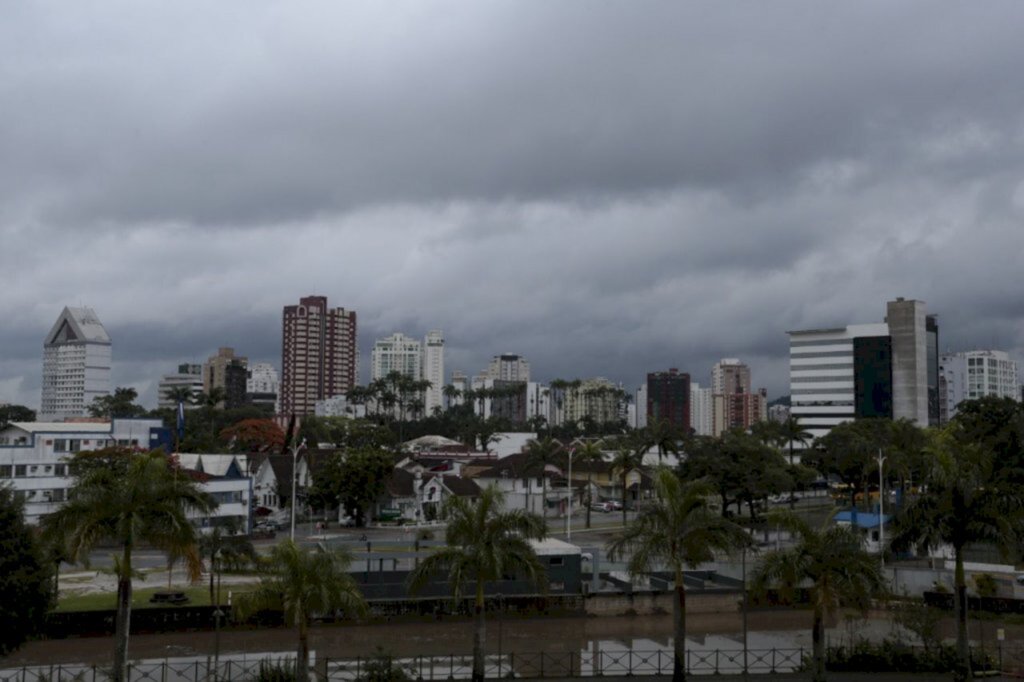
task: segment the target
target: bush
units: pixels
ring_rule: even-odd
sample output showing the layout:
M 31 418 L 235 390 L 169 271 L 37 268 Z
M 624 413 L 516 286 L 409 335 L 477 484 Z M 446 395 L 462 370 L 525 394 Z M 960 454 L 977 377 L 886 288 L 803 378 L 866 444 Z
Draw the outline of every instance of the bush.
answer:
M 378 645 L 372 657 L 364 664 L 361 675 L 356 682 L 409 682 L 413 681 L 412 671 L 396 663 L 393 656 Z
M 887 638 L 879 644 L 862 640 L 850 646 L 842 646 L 829 648 L 826 653 L 826 669 L 835 672 L 897 672 L 920 673 L 945 673 L 956 668 L 957 660 L 955 647 L 948 645 L 941 645 L 928 649 L 909 646 L 901 642 Z M 993 667 L 989 656 L 982 657 L 978 652 L 972 652 L 972 668 L 979 670 Z M 812 670 L 812 661 L 808 655 L 802 663 L 801 671 Z
M 279 659 L 274 661 L 266 660 L 261 661 L 254 682 L 296 682 L 295 666 L 295 662 L 290 660 Z

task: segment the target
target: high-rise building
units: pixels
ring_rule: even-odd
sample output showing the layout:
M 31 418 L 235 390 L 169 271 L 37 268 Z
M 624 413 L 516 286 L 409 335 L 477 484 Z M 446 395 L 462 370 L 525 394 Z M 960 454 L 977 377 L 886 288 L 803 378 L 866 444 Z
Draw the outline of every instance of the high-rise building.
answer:
M 938 422 L 938 325 L 935 317 L 926 314 L 924 302 L 900 299 L 888 303 L 886 322 L 790 332 L 790 376 L 791 412 L 814 437 L 820 437 L 842 422 L 865 417 L 906 418 L 923 427 Z
M 193 398 L 204 391 L 203 376 L 203 366 L 199 364 L 184 363 L 179 365 L 176 373 L 164 375 L 158 385 L 158 408 L 163 409 L 172 409 L 177 407 L 177 402 L 171 398 L 170 391 L 179 388 L 188 388 L 192 393 Z M 199 406 L 193 403 L 185 402 L 184 406 L 188 409 Z
M 383 379 L 394 371 L 413 380 L 419 380 L 422 375 L 422 347 L 419 341 L 400 333 L 395 333 L 388 337 L 377 339 L 371 352 L 371 380 Z
M 526 359 L 516 354 L 506 353 L 494 357 L 487 368 L 481 376 L 488 379 L 506 381 L 513 381 L 530 382 L 530 365 Z
M 734 428 L 750 428 L 753 424 L 767 417 L 766 392 L 763 388 L 755 393 L 751 387 L 751 373 L 749 367 L 738 359 L 728 358 L 717 362 L 712 369 L 712 435 L 719 436 L 726 430 Z
M 696 435 L 705 436 L 711 436 L 713 432 L 713 404 L 711 388 L 702 388 L 694 381 L 691 385 L 690 418 L 692 427 Z
M 203 367 L 203 390 L 208 394 L 215 389 L 223 389 L 225 398 L 217 407 L 228 408 L 235 408 L 244 405 L 246 401 L 246 384 L 248 376 L 248 361 L 246 357 L 236 356 L 232 347 L 220 347 L 217 354 L 208 358 Z
M 61 421 L 68 418 L 87 416 L 89 406 L 95 398 L 110 394 L 110 380 L 112 349 L 111 339 L 94 311 L 88 307 L 77 308 L 65 307 L 44 340 L 41 407 L 39 414 L 39 421 Z
M 619 421 L 622 416 L 623 390 L 602 376 L 573 383 L 565 392 L 563 411 L 565 422 L 578 423 L 584 420 L 589 420 L 596 424 L 601 424 Z
M 732 358 L 727 358 L 721 360 L 712 367 L 712 384 L 711 388 L 713 394 L 730 395 L 740 393 L 751 393 L 751 373 L 749 367 L 738 359 Z
M 444 346 L 445 342 L 442 330 L 432 330 L 427 333 L 423 343 L 422 378 L 430 382 L 430 386 L 426 389 L 424 399 L 424 411 L 426 415 L 432 415 L 438 409 L 443 409 L 443 394 L 445 370 L 444 365 Z
M 280 383 L 278 372 L 271 363 L 255 363 L 249 367 L 248 371 L 245 390 L 246 394 L 246 402 L 256 405 L 266 406 L 277 412 Z
M 647 373 L 646 411 L 648 424 L 656 420 L 665 420 L 685 433 L 690 431 L 690 374 L 681 373 L 674 367 L 665 372 Z
M 988 396 L 1009 398 L 1020 401 L 1018 366 L 1005 351 L 991 350 L 976 350 L 972 351 L 943 354 L 940 359 L 939 391 L 940 395 L 940 422 L 945 423 L 955 415 L 959 404 L 964 401 Z
M 347 392 L 358 380 L 357 372 L 356 313 L 342 308 L 329 308 L 327 298 L 322 296 L 308 296 L 300 299 L 298 305 L 285 306 L 283 312 L 282 369 L 280 404 L 281 413 L 285 415 L 295 414 L 300 416 L 314 414 L 317 401 Z

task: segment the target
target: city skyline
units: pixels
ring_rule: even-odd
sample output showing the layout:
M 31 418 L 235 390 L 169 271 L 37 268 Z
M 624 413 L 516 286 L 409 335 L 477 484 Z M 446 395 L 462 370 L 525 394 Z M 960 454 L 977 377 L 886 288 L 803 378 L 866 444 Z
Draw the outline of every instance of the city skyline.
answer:
M 475 374 L 495 353 L 521 353 L 538 379 L 598 377 L 636 387 L 648 371 L 677 366 L 704 386 L 717 359 L 741 357 L 772 397 L 788 393 L 787 331 L 876 319 L 878 303 L 900 296 L 924 301 L 940 317 L 940 350 L 1002 349 L 1024 365 L 1024 303 L 1018 293 L 1024 218 L 1024 93 L 1010 87 L 1024 58 L 1019 32 L 1024 5 L 1000 2 L 971 7 L 869 2 L 846 6 L 726 5 L 546 3 L 523 10 L 519 3 L 312 3 L 301 12 L 231 1 L 219 5 L 125 6 L 98 19 L 88 7 L 18 6 L 0 26 L 0 56 L 7 67 L 0 138 L 0 265 L 6 286 L 0 288 L 0 400 L 38 406 L 42 339 L 63 306 L 95 308 L 114 341 L 111 385 L 133 387 L 153 406 L 159 377 L 232 346 L 253 362 L 280 363 L 280 308 L 314 292 L 360 314 L 358 342 L 364 383 L 373 340 L 399 330 L 419 338 L 432 329 L 445 330 L 446 369 Z

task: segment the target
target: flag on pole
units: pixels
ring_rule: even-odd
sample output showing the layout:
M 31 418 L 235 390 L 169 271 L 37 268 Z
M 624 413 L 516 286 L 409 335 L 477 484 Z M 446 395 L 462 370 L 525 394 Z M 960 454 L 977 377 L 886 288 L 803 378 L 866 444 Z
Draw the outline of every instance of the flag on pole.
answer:
M 185 422 L 185 410 L 183 401 L 179 401 L 177 407 L 177 432 L 179 441 L 184 438 Z

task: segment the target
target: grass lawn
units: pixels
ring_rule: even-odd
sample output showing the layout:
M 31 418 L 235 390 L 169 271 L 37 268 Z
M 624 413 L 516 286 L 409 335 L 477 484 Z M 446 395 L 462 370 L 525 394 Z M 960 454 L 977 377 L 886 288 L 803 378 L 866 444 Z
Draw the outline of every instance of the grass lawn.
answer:
M 116 592 L 109 592 L 73 595 L 67 595 L 60 598 L 56 611 L 73 611 L 112 610 L 116 608 Z M 132 609 L 163 607 L 170 606 L 165 604 L 154 604 L 149 601 L 155 592 L 167 590 L 166 586 L 137 589 L 133 590 Z M 184 592 L 190 600 L 185 606 L 205 606 L 210 604 L 208 585 L 196 585 L 184 588 L 176 587 L 172 590 Z M 229 589 L 235 594 L 248 590 L 249 586 L 232 584 Z M 221 586 L 221 597 L 226 603 L 229 586 Z

